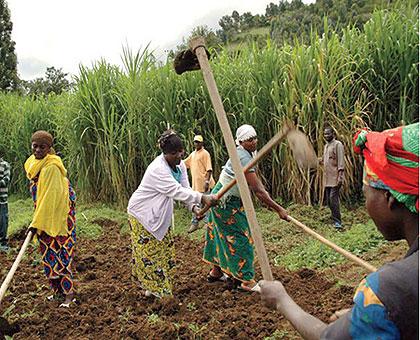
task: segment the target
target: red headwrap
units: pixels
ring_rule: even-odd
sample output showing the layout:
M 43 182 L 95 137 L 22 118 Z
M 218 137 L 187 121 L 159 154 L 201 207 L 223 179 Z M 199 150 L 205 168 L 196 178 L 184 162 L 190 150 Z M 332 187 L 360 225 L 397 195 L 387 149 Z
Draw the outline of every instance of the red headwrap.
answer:
M 418 165 L 419 159 L 419 123 L 380 132 L 369 132 L 365 130 L 359 131 L 353 139 L 355 152 L 363 155 L 365 159 L 366 165 L 383 183 L 391 189 L 403 195 L 411 195 L 416 197 L 415 204 L 418 213 L 419 203 L 418 199 L 419 193 L 419 169 Z

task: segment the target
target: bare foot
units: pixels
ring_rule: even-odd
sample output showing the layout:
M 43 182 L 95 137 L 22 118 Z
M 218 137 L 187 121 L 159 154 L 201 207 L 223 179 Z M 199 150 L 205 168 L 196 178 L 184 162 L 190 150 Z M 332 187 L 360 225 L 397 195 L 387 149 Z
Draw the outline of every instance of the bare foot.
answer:
M 70 293 L 70 294 L 65 295 L 65 299 L 64 303 L 69 304 L 72 302 L 73 302 L 74 297 L 74 293 Z
M 223 274 L 223 273 L 220 268 L 221 267 L 214 266 L 210 272 L 210 275 L 213 277 L 218 278 L 222 276 Z
M 255 282 L 255 280 L 252 280 L 248 282 L 242 282 L 239 287 L 242 290 L 252 292 L 260 292 L 260 288 L 261 289 L 258 284 L 258 283 Z
M 61 303 L 59 307 L 63 307 L 68 308 L 72 302 L 74 302 L 77 300 L 74 297 L 74 293 L 70 293 L 70 294 L 65 295 L 65 300 L 62 304 Z

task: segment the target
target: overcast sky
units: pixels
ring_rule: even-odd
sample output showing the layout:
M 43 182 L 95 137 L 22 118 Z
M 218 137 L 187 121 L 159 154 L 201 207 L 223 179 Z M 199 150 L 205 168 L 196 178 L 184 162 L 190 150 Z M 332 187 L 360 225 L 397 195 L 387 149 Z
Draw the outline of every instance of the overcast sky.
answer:
M 212 28 L 218 28 L 218 20 L 224 15 L 231 14 L 234 9 L 241 13 L 248 11 L 254 14 L 263 14 L 270 0 L 159 0 L 121 0 L 117 1 L 99 0 L 6 0 L 9 6 L 13 27 L 12 37 L 15 42 L 20 78 L 29 79 L 44 75 L 47 66 L 54 66 L 72 74 L 77 74 L 79 64 L 90 66 L 93 62 L 102 58 L 114 64 L 121 64 L 122 46 L 128 46 L 134 50 L 145 47 L 149 42 L 159 58 L 165 57 L 164 51 L 175 47 L 197 25 L 207 25 Z

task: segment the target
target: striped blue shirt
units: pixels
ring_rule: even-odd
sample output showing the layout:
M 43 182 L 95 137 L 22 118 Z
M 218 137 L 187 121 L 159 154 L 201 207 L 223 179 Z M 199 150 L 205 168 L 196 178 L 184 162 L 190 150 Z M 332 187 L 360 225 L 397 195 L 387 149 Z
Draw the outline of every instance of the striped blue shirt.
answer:
M 1 157 L 0 160 L 0 204 L 7 204 L 8 200 L 8 188 L 10 181 L 10 164 L 2 159 Z

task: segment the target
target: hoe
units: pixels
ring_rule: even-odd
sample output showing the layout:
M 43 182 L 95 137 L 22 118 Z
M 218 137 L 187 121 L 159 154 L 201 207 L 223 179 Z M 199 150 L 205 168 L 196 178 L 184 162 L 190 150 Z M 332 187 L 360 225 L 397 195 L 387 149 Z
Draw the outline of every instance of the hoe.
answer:
M 180 52 L 176 57 L 174 61 L 174 67 L 177 75 L 189 71 L 202 69 L 204 79 L 207 86 L 210 98 L 218 120 L 232 164 L 236 178 L 218 193 L 218 198 L 221 198 L 231 187 L 237 183 L 254 241 L 256 250 L 261 268 L 264 280 L 273 280 L 272 274 L 267 255 L 263 242 L 261 230 L 258 224 L 254 208 L 244 173 L 257 163 L 262 157 L 284 138 L 288 139 L 289 145 L 292 149 L 294 156 L 301 168 L 308 168 L 315 167 L 317 163 L 316 155 L 307 137 L 301 132 L 289 125 L 286 126 L 264 146 L 254 160 L 243 169 L 242 168 L 237 154 L 234 140 L 220 96 L 208 61 L 209 53 L 206 49 L 203 37 L 196 37 L 191 40 L 190 45 L 190 49 Z M 301 229 L 321 242 L 330 247 L 350 260 L 371 272 L 376 271 L 376 268 L 368 263 L 323 237 L 289 215 L 288 220 Z M 206 211 L 203 209 L 202 214 Z

